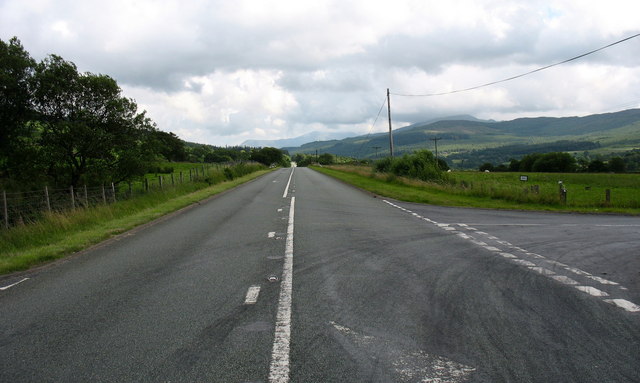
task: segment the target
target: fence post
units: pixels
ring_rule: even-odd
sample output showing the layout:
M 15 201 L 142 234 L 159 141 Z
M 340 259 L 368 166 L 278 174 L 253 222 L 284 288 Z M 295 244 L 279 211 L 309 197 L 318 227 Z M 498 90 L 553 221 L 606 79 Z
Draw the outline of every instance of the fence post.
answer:
M 610 189 L 606 189 L 605 192 L 606 203 L 609 204 L 611 199 L 611 191 Z
M 45 186 L 45 192 L 46 204 L 48 212 L 51 213 L 50 197 L 49 196 L 48 188 L 49 187 Z
M 163 179 L 162 175 L 159 175 L 158 177 L 160 189 L 163 190 Z
M 72 184 L 70 187 L 71 203 L 72 209 L 75 209 L 76 206 L 75 205 L 74 190 Z
M 191 182 L 193 181 L 192 170 L 193 169 L 189 169 L 189 181 Z
M 181 185 L 183 182 L 183 173 L 184 172 L 180 171 L 180 177 L 179 177 Z
M 84 187 L 84 191 L 85 207 L 87 208 L 89 207 L 88 202 L 88 197 L 87 186 L 85 183 Z
M 131 181 L 128 182 L 129 193 L 129 197 L 130 199 L 133 195 L 132 181 L 131 183 Z
M 144 181 L 144 186 L 145 192 L 148 192 L 149 190 L 149 183 L 148 178 L 145 178 Z
M 111 184 L 112 193 L 113 197 L 113 201 L 114 203 L 117 202 L 116 200 L 115 187 L 113 181 Z
M 174 173 L 171 173 L 171 185 L 174 186 L 175 184 L 174 177 Z
M 107 204 L 106 195 L 104 184 L 102 184 L 101 189 L 102 187 L 102 191 L 103 203 L 106 205 Z
M 7 200 L 6 191 L 3 191 L 3 203 L 4 217 L 4 221 L 5 229 L 7 229 L 9 228 L 8 209 Z

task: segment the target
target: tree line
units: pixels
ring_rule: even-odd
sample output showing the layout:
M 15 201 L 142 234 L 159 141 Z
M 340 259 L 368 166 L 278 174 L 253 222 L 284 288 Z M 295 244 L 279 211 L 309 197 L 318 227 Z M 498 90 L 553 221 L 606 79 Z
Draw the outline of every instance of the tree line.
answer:
M 565 152 L 553 152 L 549 153 L 533 153 L 525 156 L 520 159 L 511 159 L 508 164 L 500 164 L 496 166 L 489 162 L 482 164 L 479 168 L 480 171 L 540 172 L 561 172 L 565 173 L 578 172 L 611 172 L 620 173 L 625 172 L 626 165 L 624 159 L 620 157 L 612 157 L 606 162 L 599 158 L 589 160 L 586 156 L 577 158 L 570 154 Z
M 52 53 L 39 63 L 31 57 L 15 36 L 7 42 L 0 39 L 0 181 L 4 188 L 31 188 L 43 185 L 60 186 L 92 185 L 127 181 L 143 175 L 158 161 L 224 162 L 238 160 L 252 160 L 266 164 L 286 164 L 285 152 L 272 148 L 241 150 L 210 147 L 203 151 L 197 144 L 188 145 L 174 134 L 158 130 L 156 124 L 141 111 L 133 99 L 125 97 L 116 81 L 108 75 L 79 71 L 74 63 Z

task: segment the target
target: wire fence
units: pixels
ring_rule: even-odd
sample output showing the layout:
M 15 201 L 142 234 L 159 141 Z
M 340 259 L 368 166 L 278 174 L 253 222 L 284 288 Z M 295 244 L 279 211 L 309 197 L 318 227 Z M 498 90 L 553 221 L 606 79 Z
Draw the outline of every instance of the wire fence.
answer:
M 85 185 L 76 187 L 70 186 L 66 188 L 50 188 L 46 186 L 39 190 L 11 192 L 0 191 L 0 203 L 1 227 L 7 229 L 13 226 L 36 222 L 46 214 L 105 205 L 132 198 L 137 195 L 164 190 L 168 190 L 182 184 L 198 182 L 211 182 L 213 172 L 224 177 L 226 166 L 201 166 L 184 171 L 174 173 L 151 176 L 147 175 L 144 179 L 137 181 L 89 187 Z

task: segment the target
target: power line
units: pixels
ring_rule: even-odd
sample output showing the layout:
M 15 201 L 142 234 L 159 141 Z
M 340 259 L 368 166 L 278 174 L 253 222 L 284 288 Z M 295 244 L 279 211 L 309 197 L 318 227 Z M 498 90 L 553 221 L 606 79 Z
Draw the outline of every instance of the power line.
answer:
M 639 33 L 623 39 L 594 50 L 588 52 L 565 60 L 560 62 L 545 66 L 528 72 L 500 80 L 468 88 L 445 92 L 426 94 L 410 94 L 390 93 L 397 96 L 414 97 L 426 97 L 447 95 L 457 93 L 469 91 L 513 80 L 560 65 L 579 59 L 616 45 L 640 36 L 640 33 Z
M 362 151 L 362 149 L 367 142 L 366 140 L 370 135 L 373 130 L 378 119 L 383 109 L 387 102 L 387 97 L 385 97 L 383 102 L 374 121 L 369 130 L 365 139 L 361 145 L 358 151 L 359 155 Z

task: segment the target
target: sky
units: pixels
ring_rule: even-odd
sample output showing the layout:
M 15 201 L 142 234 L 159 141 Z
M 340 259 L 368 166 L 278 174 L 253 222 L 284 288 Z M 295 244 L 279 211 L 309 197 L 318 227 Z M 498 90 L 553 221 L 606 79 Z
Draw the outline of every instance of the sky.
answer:
M 636 0 L 445 0 L 322 0 L 221 0 L 144 0 L 0 0 L 0 39 L 7 41 L 15 35 L 38 62 L 53 53 L 75 63 L 80 71 L 109 75 L 117 80 L 125 96 L 134 99 L 161 130 L 174 133 L 184 140 L 221 146 L 239 144 L 250 139 L 264 140 L 291 138 L 314 131 L 364 134 L 388 130 L 386 110 L 374 124 L 390 88 L 393 126 L 397 128 L 438 117 L 466 114 L 483 119 L 506 120 L 522 117 L 590 115 L 640 107 L 640 36 L 578 60 L 511 81 L 466 92 L 430 97 L 406 97 L 398 94 L 431 94 L 463 89 L 514 76 L 585 53 L 640 32 L 640 3 Z

